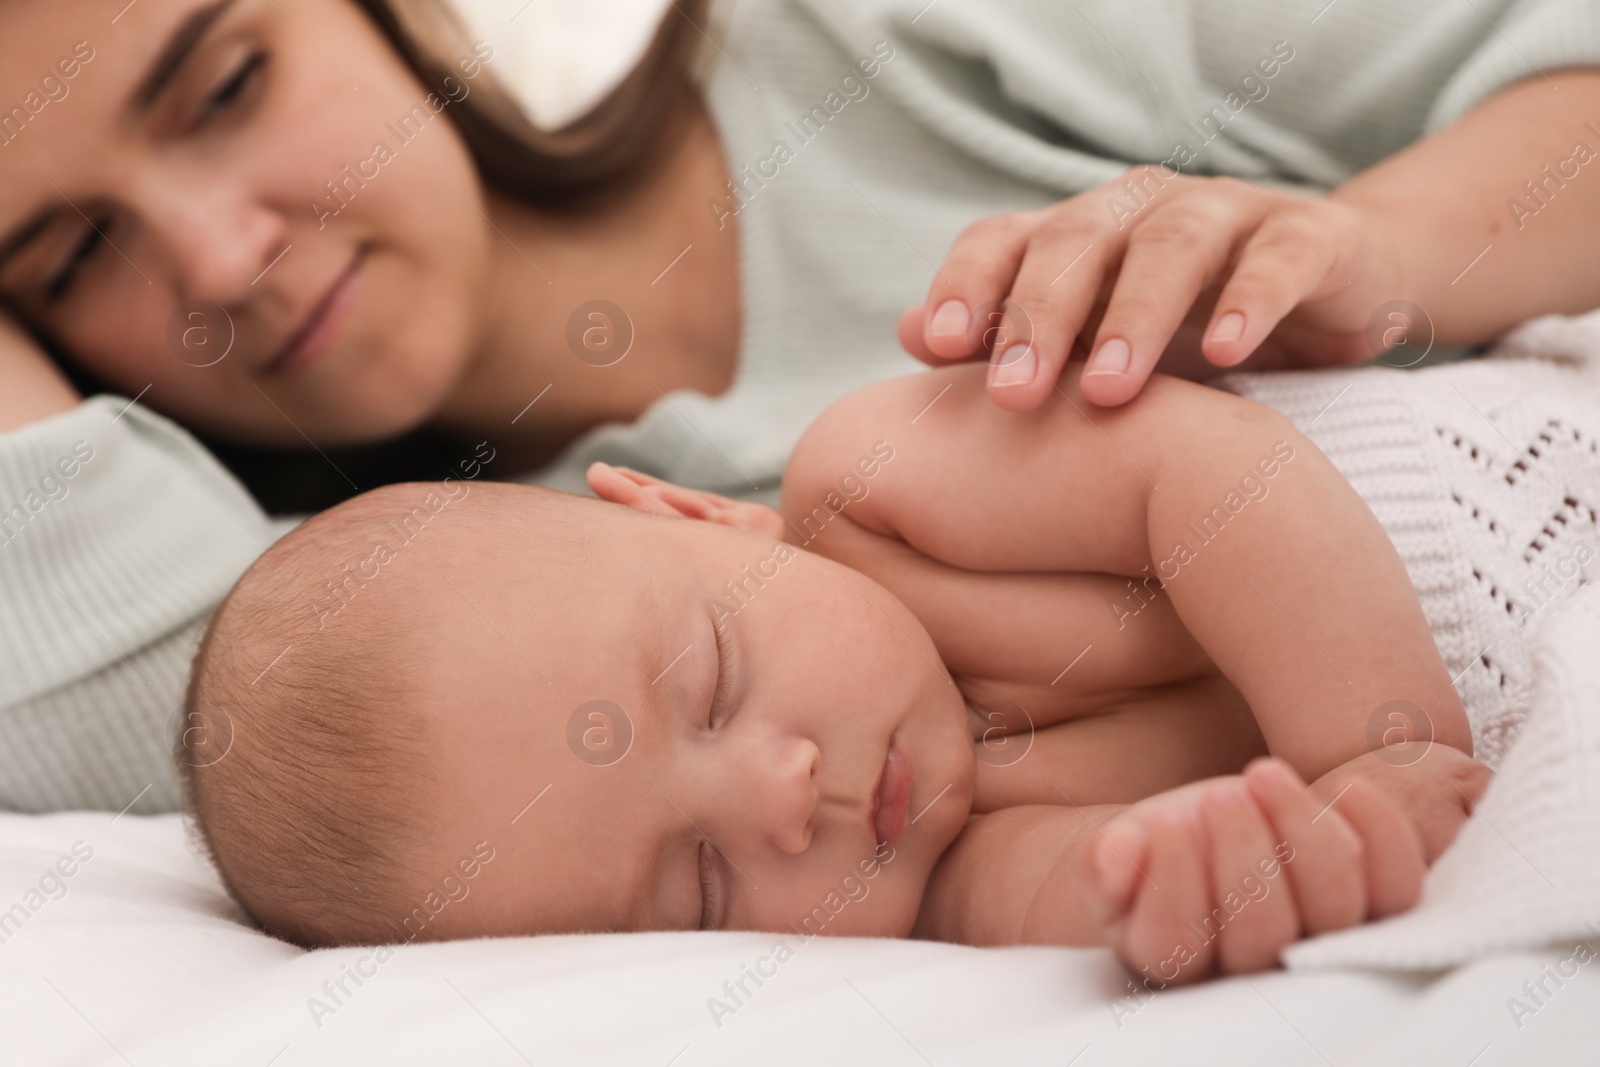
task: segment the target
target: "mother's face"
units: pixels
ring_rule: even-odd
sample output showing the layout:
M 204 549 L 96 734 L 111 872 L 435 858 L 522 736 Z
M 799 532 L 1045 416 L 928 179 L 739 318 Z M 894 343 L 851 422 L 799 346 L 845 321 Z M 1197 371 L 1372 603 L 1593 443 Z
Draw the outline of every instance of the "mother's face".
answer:
M 444 102 L 473 88 L 464 75 L 432 98 L 351 0 L 153 0 L 51 0 L 0 0 L 0 291 L 17 310 L 112 386 L 166 412 L 187 424 L 235 440 L 269 444 L 340 444 L 381 438 L 426 422 L 457 380 L 482 331 L 491 233 L 476 172 Z

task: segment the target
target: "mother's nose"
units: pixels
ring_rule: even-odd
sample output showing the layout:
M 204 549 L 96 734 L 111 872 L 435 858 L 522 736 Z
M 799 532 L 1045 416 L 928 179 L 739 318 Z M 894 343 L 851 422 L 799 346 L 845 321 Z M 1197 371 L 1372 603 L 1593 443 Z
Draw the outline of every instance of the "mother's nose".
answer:
M 281 212 L 255 199 L 246 188 L 206 183 L 187 184 L 151 182 L 136 192 L 135 206 L 155 240 L 168 252 L 174 277 L 184 298 L 206 300 L 225 306 L 243 299 L 266 267 L 284 250 L 287 221 Z

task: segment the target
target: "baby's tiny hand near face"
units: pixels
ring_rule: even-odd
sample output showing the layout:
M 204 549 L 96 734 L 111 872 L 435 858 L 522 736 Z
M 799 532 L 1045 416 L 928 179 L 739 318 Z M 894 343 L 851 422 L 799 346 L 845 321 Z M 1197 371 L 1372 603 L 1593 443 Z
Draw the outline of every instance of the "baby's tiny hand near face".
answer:
M 1262 759 L 1238 776 L 1208 780 L 1155 796 L 1129 808 L 1075 846 L 1076 883 L 1108 943 L 1130 968 L 1148 977 L 1153 987 L 1193 982 L 1217 974 L 1247 973 L 1275 966 L 1284 947 L 1302 937 L 1332 931 L 1406 910 L 1417 901 L 1425 868 L 1422 842 L 1410 819 L 1382 791 L 1360 776 L 1352 777 L 1336 807 L 1319 796 L 1278 759 Z

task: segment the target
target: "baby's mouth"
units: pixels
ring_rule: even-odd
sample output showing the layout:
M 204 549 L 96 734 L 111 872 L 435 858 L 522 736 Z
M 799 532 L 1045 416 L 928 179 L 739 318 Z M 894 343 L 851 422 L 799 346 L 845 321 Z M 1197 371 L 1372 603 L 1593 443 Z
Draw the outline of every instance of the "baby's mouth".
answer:
M 910 755 L 896 733 L 891 736 L 882 773 L 873 794 L 871 809 L 871 820 L 877 843 L 881 846 L 894 843 L 905 827 L 913 778 L 913 769 Z

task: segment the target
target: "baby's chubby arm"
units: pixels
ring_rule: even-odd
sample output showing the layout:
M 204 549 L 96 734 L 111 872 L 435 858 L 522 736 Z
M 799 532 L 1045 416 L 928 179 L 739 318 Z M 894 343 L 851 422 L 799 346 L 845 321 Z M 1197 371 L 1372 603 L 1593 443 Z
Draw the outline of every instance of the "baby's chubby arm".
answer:
M 1424 867 L 1421 841 L 1407 817 L 1374 786 L 1358 780 L 1332 806 L 1281 762 L 1268 758 L 1253 763 L 1243 775 L 1210 779 L 1159 794 L 1130 807 L 1015 807 L 972 819 L 936 867 L 926 892 L 914 935 L 976 945 L 1049 944 L 1074 946 L 1107 944 L 1153 988 L 1196 981 L 1215 973 L 1244 973 L 1273 966 L 1285 946 L 1303 936 L 1327 932 L 1404 911 L 1418 899 Z
M 981 367 L 963 366 L 873 385 L 848 396 L 814 423 L 792 458 L 785 485 L 785 510 L 791 529 L 804 520 L 809 502 L 838 494 L 838 475 L 877 440 L 895 449 L 865 496 L 848 504 L 843 517 L 949 565 L 975 572 L 1097 572 L 1135 579 L 1140 597 L 1167 596 L 1187 630 L 1248 700 L 1270 748 L 1309 782 L 1369 753 L 1368 724 L 1381 709 L 1400 701 L 1425 711 L 1434 741 L 1471 754 L 1470 730 L 1403 564 L 1375 517 L 1336 469 L 1285 417 L 1267 408 L 1204 386 L 1157 376 L 1136 402 L 1112 411 L 1086 405 L 1070 377 L 1044 406 L 1027 414 L 1001 411 L 986 398 Z M 875 572 L 870 559 L 841 559 L 883 582 L 921 616 L 942 606 L 917 603 L 935 595 Z M 1141 600 L 1130 596 L 1120 621 L 1125 632 L 1148 622 L 1131 611 Z M 830 555 L 830 538 L 821 536 L 809 548 Z

